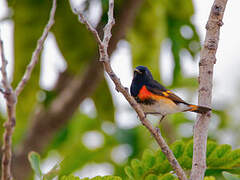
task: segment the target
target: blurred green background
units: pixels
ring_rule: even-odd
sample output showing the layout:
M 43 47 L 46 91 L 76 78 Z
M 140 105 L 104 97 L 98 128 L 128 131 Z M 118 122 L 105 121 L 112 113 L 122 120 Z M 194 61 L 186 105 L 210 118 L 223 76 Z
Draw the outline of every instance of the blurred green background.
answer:
M 29 82 L 19 98 L 17 106 L 17 123 L 13 138 L 14 149 L 13 170 L 16 179 L 23 179 L 34 178 L 26 155 L 31 151 L 35 151 L 42 155 L 42 169 L 46 172 L 57 163 L 61 165 L 60 176 L 74 174 L 81 177 L 112 174 L 125 178 L 124 167 L 134 158 L 140 158 L 146 149 L 158 150 L 158 146 L 148 131 L 141 125 L 135 113 L 121 96 L 115 92 L 113 85 L 103 72 L 102 67 L 98 62 L 98 51 L 94 38 L 78 20 L 77 16 L 73 14 L 72 7 L 82 10 L 101 34 L 103 26 L 107 21 L 108 0 L 92 0 L 74 1 L 58 0 L 54 26 L 45 44 L 40 63 L 36 66 Z M 132 77 L 132 70 L 135 66 L 142 65 L 149 67 L 156 79 L 190 102 L 196 102 L 198 84 L 196 72 L 200 48 L 200 40 L 198 30 L 193 22 L 194 6 L 192 0 L 115 0 L 115 12 L 116 24 L 113 29 L 113 36 L 110 43 L 109 52 L 112 56 L 113 68 L 121 78 L 125 86 L 129 87 Z M 8 9 L 6 17 L 2 18 L 1 23 L 8 21 L 14 24 L 13 30 L 14 60 L 13 86 L 16 86 L 23 74 L 48 18 L 51 5 L 51 1 L 45 0 L 8 0 Z M 213 114 L 210 126 L 209 139 L 222 143 L 222 137 L 230 139 L 229 143 L 235 148 L 240 145 L 238 131 L 239 123 L 236 127 L 232 111 L 233 106 L 240 105 L 238 100 L 235 104 L 213 103 Z M 188 113 L 179 113 L 167 117 L 161 125 L 161 131 L 168 143 L 172 143 L 180 139 L 187 142 L 192 136 L 192 130 L 196 116 Z M 0 122 L 2 127 L 5 117 L 3 100 L 1 99 L 1 107 Z M 185 58 L 197 65 L 193 68 L 185 65 Z M 148 118 L 153 124 L 157 123 L 158 118 L 152 116 Z M 166 49 L 169 53 L 169 57 L 163 58 Z M 0 128 L 1 136 L 4 128 Z M 203 19 L 204 24 L 208 19 Z M 234 138 L 230 135 L 234 134 Z

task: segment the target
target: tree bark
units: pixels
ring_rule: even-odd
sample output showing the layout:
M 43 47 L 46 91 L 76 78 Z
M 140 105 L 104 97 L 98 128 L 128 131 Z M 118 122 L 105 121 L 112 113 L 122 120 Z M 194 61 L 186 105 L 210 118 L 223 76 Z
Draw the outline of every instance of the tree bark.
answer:
M 227 0 L 215 0 L 211 9 L 210 15 L 206 27 L 206 35 L 203 47 L 200 54 L 199 71 L 199 94 L 198 101 L 199 105 L 211 106 L 212 92 L 213 70 L 214 65 L 216 62 L 216 53 L 219 41 L 220 28 L 223 24 L 222 20 L 227 2 Z M 191 174 L 190 180 L 203 180 L 206 168 L 206 148 L 208 131 L 208 127 L 211 116 L 211 112 L 206 114 L 198 115 L 196 123 L 194 127 L 194 137 L 193 158 Z

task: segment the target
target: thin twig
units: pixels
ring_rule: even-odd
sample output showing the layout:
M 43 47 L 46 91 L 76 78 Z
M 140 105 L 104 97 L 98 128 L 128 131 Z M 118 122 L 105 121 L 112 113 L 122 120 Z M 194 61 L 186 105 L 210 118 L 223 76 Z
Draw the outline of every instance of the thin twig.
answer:
M 78 18 L 81 23 L 85 24 L 88 30 L 93 33 L 94 36 L 98 44 L 101 44 L 102 43 L 100 38 L 96 29 L 94 28 L 93 27 L 86 19 L 84 15 L 81 13 L 75 8 L 74 9 L 74 13 L 78 15 Z
M 45 41 L 50 30 L 54 23 L 54 19 L 56 8 L 56 0 L 53 0 L 53 4 L 51 10 L 49 19 L 47 24 L 44 29 L 42 36 L 38 40 L 36 48 L 33 53 L 32 56 L 31 60 L 27 67 L 25 72 L 21 80 L 18 84 L 15 91 L 17 97 L 19 95 L 30 78 L 31 76 L 31 74 L 35 66 L 38 62 L 39 58 L 39 56 L 43 48 L 43 45 Z
M 2 66 L 1 67 L 2 81 L 3 88 L 1 92 L 3 93 L 5 100 L 6 98 L 7 110 L 8 118 L 6 122 L 4 124 L 5 131 L 3 135 L 2 157 L 2 175 L 1 179 L 4 180 L 10 180 L 12 179 L 11 172 L 11 161 L 12 153 L 11 149 L 12 141 L 12 137 L 11 139 L 14 130 L 15 122 L 15 110 L 16 98 L 15 94 L 12 89 L 11 85 L 8 80 L 6 67 L 7 69 L 7 61 L 4 54 L 3 42 L 0 38 L 0 49 Z
M 2 64 L 2 66 L 0 70 L 2 74 L 2 81 L 3 89 L 0 90 L 4 95 L 6 101 L 7 107 L 7 112 L 8 118 L 7 120 L 4 124 L 5 131 L 3 136 L 3 140 L 2 153 L 3 151 L 2 160 L 2 173 L 1 180 L 11 180 L 12 178 L 11 170 L 12 150 L 11 151 L 12 143 L 12 136 L 16 122 L 15 112 L 17 99 L 18 96 L 21 92 L 25 86 L 29 79 L 31 75 L 31 73 L 38 61 L 39 55 L 43 47 L 43 44 L 54 22 L 54 17 L 56 9 L 56 0 L 53 0 L 53 3 L 51 11 L 49 20 L 44 30 L 42 35 L 38 41 L 37 46 L 34 52 L 33 53 L 32 58 L 21 81 L 19 83 L 15 91 L 13 91 L 13 90 L 10 83 L 7 78 L 7 73 L 6 69 L 7 65 L 7 62 L 4 55 L 3 44 L 2 40 L 0 38 L 0 49 Z
M 220 28 L 223 24 L 222 21 L 224 13 L 225 8 L 228 0 L 215 0 L 211 9 L 210 15 L 206 27 L 206 35 L 203 48 L 200 54 L 199 71 L 199 98 L 198 96 L 199 104 L 202 105 L 211 106 L 212 92 L 213 68 L 216 61 L 216 57 L 215 57 L 219 41 Z M 203 180 L 206 168 L 206 149 L 208 130 L 208 126 L 211 116 L 210 112 L 206 114 L 198 115 L 196 123 L 194 127 L 194 137 L 193 158 L 191 176 L 191 180 Z
M 77 12 L 78 16 L 81 18 L 80 22 L 84 23 L 88 29 L 88 30 L 92 32 L 96 39 L 99 47 L 100 56 L 99 61 L 103 62 L 104 68 L 105 70 L 110 77 L 114 83 L 118 92 L 121 92 L 129 103 L 134 109 L 137 113 L 142 123 L 150 132 L 154 137 L 169 161 L 172 166 L 172 167 L 176 172 L 177 175 L 180 180 L 187 180 L 187 178 L 183 170 L 174 156 L 172 152 L 164 140 L 160 133 L 159 129 L 155 129 L 151 124 L 145 117 L 145 115 L 141 108 L 137 103 L 133 97 L 129 94 L 127 88 L 126 88 L 121 84 L 120 80 L 113 71 L 110 64 L 110 60 L 107 52 L 108 46 L 111 36 L 111 30 L 114 24 L 113 10 L 114 8 L 114 0 L 109 0 L 108 22 L 104 28 L 104 35 L 103 40 L 100 40 L 99 36 L 96 31 L 91 25 L 81 12 Z
M 11 87 L 9 83 L 8 82 L 7 73 L 6 68 L 8 63 L 5 57 L 4 53 L 3 42 L 0 36 L 0 45 L 1 61 L 2 63 L 0 71 L 1 69 L 2 78 L 2 82 L 1 80 L 4 89 L 8 91 L 12 88 Z

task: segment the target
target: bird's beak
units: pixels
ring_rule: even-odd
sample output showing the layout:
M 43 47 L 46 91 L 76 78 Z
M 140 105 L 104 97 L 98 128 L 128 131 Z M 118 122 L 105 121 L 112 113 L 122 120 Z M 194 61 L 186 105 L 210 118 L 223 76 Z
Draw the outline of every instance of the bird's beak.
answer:
M 133 71 L 136 72 L 140 74 L 142 74 L 142 72 L 140 70 L 136 69 Z

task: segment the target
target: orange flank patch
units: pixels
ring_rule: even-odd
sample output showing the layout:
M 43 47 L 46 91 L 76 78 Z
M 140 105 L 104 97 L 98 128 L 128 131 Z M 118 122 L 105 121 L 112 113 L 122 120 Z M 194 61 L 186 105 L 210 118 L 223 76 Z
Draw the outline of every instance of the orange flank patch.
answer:
M 150 99 L 157 100 L 164 99 L 171 102 L 172 104 L 172 101 L 166 97 L 169 95 L 165 92 L 162 93 L 166 96 L 162 96 L 154 94 L 147 89 L 145 85 L 140 89 L 138 96 L 139 99 L 142 100 Z

